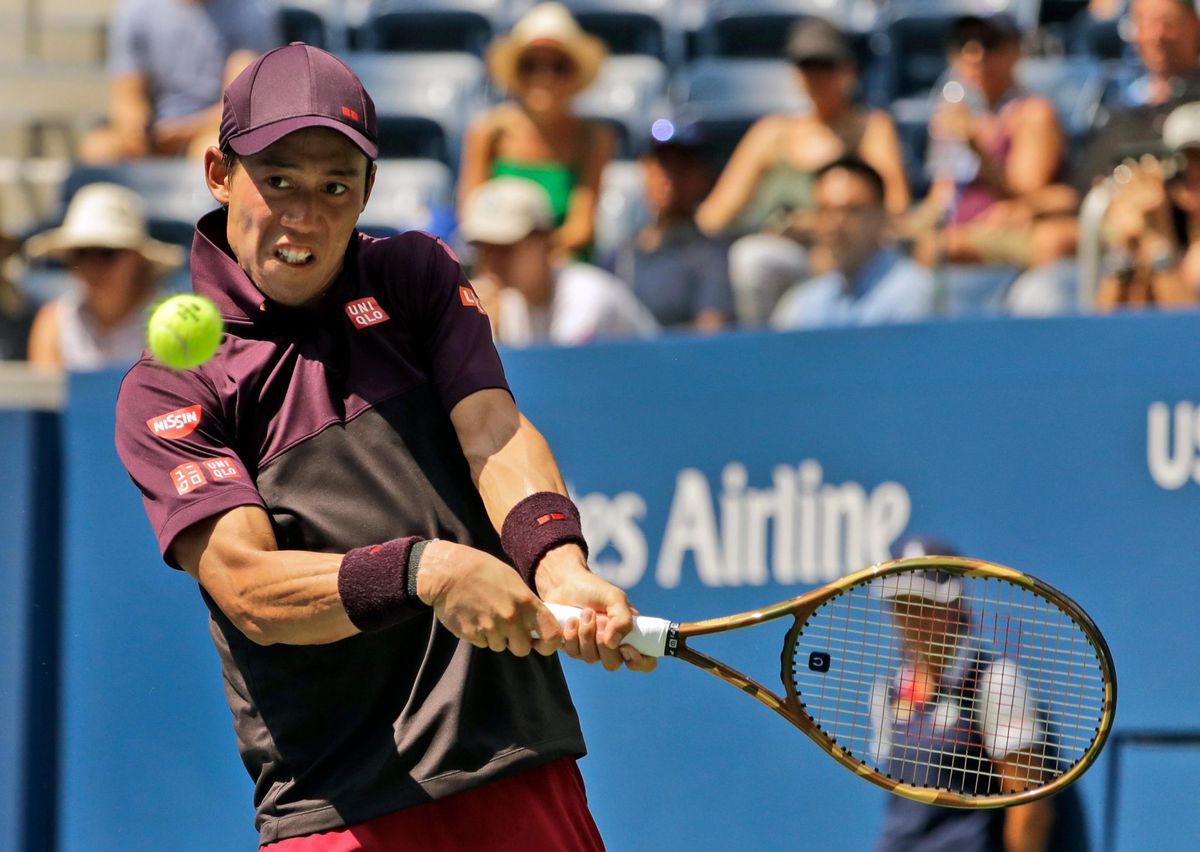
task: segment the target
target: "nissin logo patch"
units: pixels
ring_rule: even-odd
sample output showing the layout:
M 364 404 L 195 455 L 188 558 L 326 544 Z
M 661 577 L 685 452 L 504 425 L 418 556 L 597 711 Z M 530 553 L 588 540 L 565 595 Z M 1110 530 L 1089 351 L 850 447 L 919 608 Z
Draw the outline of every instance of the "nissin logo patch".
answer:
M 169 439 L 177 439 L 187 436 L 198 426 L 202 413 L 201 405 L 193 405 L 166 413 L 150 419 L 146 423 L 151 432 L 157 436 Z
M 391 319 L 372 296 L 347 303 L 345 309 L 347 315 L 357 329 L 362 329 Z

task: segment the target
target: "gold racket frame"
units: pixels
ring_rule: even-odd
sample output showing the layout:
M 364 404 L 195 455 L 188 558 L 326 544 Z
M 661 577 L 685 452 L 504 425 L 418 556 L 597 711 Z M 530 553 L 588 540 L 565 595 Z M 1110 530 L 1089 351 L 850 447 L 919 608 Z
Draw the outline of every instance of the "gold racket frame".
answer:
M 1115 714 L 1117 691 L 1115 668 L 1108 645 L 1094 622 L 1078 604 L 1052 585 L 1004 565 L 963 557 L 920 556 L 891 561 L 861 569 L 812 592 L 752 611 L 696 622 L 681 623 L 677 629 L 678 644 L 672 655 L 699 667 L 746 692 L 800 729 L 829 755 L 857 775 L 897 795 L 927 804 L 968 809 L 988 809 L 1023 804 L 1056 794 L 1079 778 L 1097 758 L 1110 732 Z M 1079 626 L 1097 651 L 1104 684 L 1104 708 L 1092 742 L 1079 761 L 1052 782 L 1031 790 L 984 797 L 967 797 L 943 788 L 919 787 L 891 778 L 844 751 L 824 733 L 802 707 L 791 676 L 793 662 L 790 651 L 806 620 L 825 602 L 848 589 L 888 575 L 917 569 L 939 570 L 964 576 L 1004 579 L 1038 594 L 1068 614 Z M 771 621 L 789 615 L 795 619 L 788 633 L 781 656 L 781 679 L 787 695 L 781 696 L 741 672 L 687 645 L 687 639 Z

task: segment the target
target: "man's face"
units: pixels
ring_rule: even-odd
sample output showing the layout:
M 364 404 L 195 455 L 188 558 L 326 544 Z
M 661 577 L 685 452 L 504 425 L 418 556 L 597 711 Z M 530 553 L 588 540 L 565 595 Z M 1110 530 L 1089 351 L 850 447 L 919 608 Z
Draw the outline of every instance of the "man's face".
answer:
M 899 596 L 892 601 L 893 616 L 907 647 L 928 661 L 935 662 L 952 657 L 957 636 L 962 630 L 962 610 L 958 603 L 942 604 L 915 597 Z
M 1200 46 L 1200 27 L 1195 14 L 1188 11 L 1175 0 L 1134 0 L 1131 9 L 1134 45 L 1143 63 L 1150 72 L 1161 77 L 1175 76 L 1195 67 Z
M 829 249 L 839 267 L 857 267 L 883 247 L 887 221 L 881 198 L 877 197 L 871 183 L 861 175 L 844 169 L 835 169 L 820 177 L 815 189 L 816 234 L 819 241 Z
M 670 216 L 691 217 L 712 186 L 713 175 L 701 155 L 677 148 L 665 147 L 645 156 L 642 161 L 645 180 L 647 200 L 652 210 L 657 213 L 664 213 Z
M 211 147 L 205 157 L 210 190 L 218 202 L 228 206 L 227 239 L 242 268 L 265 296 L 281 304 L 297 307 L 309 304 L 324 292 L 340 271 L 348 241 L 366 202 L 373 176 L 367 177 L 367 157 L 343 135 L 327 128 L 307 128 L 288 135 L 257 154 L 241 158 L 231 170 L 226 170 L 218 150 Z
M 1016 42 L 988 38 L 969 41 L 951 55 L 950 62 L 956 76 L 965 83 L 983 92 L 991 99 L 998 99 L 1014 84 L 1016 67 L 1021 55 L 1020 45 Z

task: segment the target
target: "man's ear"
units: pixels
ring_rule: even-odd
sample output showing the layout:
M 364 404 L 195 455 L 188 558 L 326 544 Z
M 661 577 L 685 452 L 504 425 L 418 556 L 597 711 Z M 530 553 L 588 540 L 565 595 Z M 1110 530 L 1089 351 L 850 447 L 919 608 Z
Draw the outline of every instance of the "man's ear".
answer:
M 228 182 L 230 174 L 221 151 L 215 147 L 209 147 L 204 153 L 204 164 L 206 183 L 213 198 L 222 206 L 227 206 L 229 202 L 229 193 Z
M 376 162 L 371 161 L 369 171 L 366 177 L 366 182 L 363 203 L 360 212 L 364 211 L 372 192 L 378 168 Z

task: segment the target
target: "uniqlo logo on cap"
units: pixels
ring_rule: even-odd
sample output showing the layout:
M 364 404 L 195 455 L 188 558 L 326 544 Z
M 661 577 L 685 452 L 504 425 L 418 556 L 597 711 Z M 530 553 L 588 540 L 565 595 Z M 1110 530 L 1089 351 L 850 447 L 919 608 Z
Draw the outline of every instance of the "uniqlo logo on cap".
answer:
M 359 113 L 347 106 L 343 105 L 341 109 L 343 116 L 351 119 L 355 121 L 359 121 L 360 117 Z
M 389 320 L 389 316 L 379 305 L 373 296 L 346 303 L 345 310 L 347 315 L 358 330 Z
M 179 496 L 185 495 L 205 485 L 207 480 L 199 464 L 195 462 L 188 462 L 173 469 L 170 474 Z
M 472 288 L 465 286 L 460 286 L 460 300 L 464 306 L 475 308 L 480 314 L 487 314 L 481 303 L 478 296 Z
M 203 467 L 214 481 L 241 477 L 241 471 L 235 459 L 228 457 L 223 457 L 217 459 L 207 460 L 202 463 Z
M 199 423 L 202 415 L 201 405 L 193 405 L 169 412 L 147 420 L 146 424 L 150 431 L 156 436 L 168 439 L 178 439 L 186 436 L 196 429 Z

